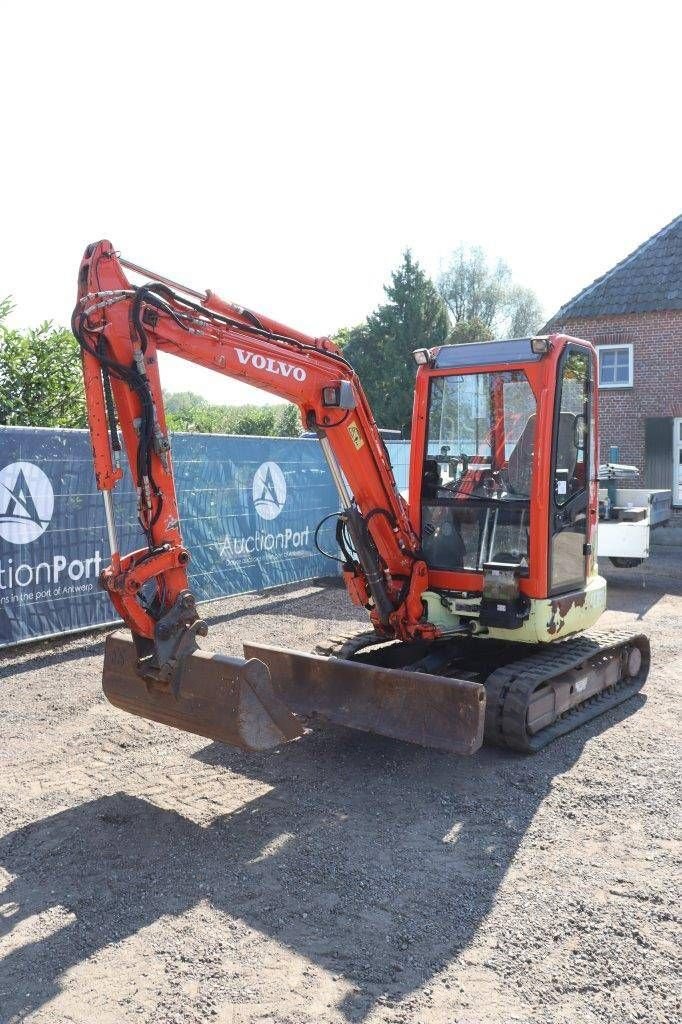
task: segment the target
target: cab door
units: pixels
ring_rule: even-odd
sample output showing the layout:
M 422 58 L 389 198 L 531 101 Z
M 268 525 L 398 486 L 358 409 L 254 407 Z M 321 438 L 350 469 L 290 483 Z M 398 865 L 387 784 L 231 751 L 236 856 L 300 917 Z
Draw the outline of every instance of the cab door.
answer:
M 591 468 L 590 461 L 592 424 L 591 405 L 593 390 L 591 353 L 584 347 L 569 345 L 563 353 L 559 367 L 559 379 L 554 416 L 550 511 L 550 593 L 555 594 L 582 588 L 586 585 L 588 566 L 589 513 Z

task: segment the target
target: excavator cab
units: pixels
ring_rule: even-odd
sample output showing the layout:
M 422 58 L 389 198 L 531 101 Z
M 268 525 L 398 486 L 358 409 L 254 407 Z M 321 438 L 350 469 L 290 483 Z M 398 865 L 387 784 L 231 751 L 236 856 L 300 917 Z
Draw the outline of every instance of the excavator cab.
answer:
M 592 542 L 597 520 L 594 351 L 587 343 L 562 336 L 441 347 L 429 353 L 417 352 L 420 363 L 416 384 L 410 489 L 410 516 L 420 531 L 423 553 L 433 585 L 423 597 L 440 624 L 466 616 L 488 635 L 533 642 L 551 641 L 586 628 L 596 620 L 605 606 L 605 583 L 597 574 Z M 563 594 L 576 612 L 551 625 L 553 600 Z M 504 600 L 499 593 L 503 580 L 508 591 Z

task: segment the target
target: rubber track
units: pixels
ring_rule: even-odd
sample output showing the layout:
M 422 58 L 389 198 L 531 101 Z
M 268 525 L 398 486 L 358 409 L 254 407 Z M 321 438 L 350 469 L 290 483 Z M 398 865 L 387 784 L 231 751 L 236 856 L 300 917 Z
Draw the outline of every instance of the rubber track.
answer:
M 567 640 L 495 670 L 486 680 L 486 719 L 485 736 L 486 742 L 528 753 L 538 751 L 554 740 L 602 714 L 637 693 L 645 683 L 650 666 L 650 650 L 648 638 L 641 634 L 633 634 L 626 631 L 592 632 Z M 642 665 L 636 677 L 625 680 L 585 700 L 535 735 L 528 735 L 526 728 L 526 717 L 529 700 L 534 692 L 548 680 L 627 644 L 635 644 L 642 652 Z
M 589 631 L 580 636 L 537 649 L 527 657 L 510 663 L 496 670 L 485 680 L 486 698 L 485 741 L 489 744 L 506 747 L 527 753 L 537 752 L 554 740 L 588 722 L 635 695 L 644 686 L 650 666 L 650 646 L 647 636 L 626 631 Z M 642 664 L 638 675 L 591 697 L 533 736 L 526 732 L 526 715 L 530 697 L 545 681 L 627 644 L 636 644 L 642 652 Z M 350 659 L 361 650 L 387 641 L 372 630 L 337 634 L 316 646 L 315 653 L 323 656 Z
M 380 636 L 373 630 L 366 630 L 358 632 L 351 631 L 333 635 L 323 642 L 315 646 L 314 653 L 322 656 L 346 659 L 350 660 L 353 656 L 366 647 L 391 641 Z

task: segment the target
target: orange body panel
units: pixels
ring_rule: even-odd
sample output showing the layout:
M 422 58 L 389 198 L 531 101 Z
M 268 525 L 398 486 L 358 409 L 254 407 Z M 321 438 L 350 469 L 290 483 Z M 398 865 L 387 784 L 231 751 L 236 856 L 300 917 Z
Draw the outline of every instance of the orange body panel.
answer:
M 520 591 L 531 598 L 546 598 L 549 594 L 551 463 L 555 401 L 558 387 L 558 366 L 567 344 L 586 350 L 591 360 L 593 382 L 597 380 L 596 355 L 594 348 L 587 342 L 564 335 L 553 335 L 550 339 L 550 351 L 538 361 L 513 365 L 525 373 L 537 404 L 537 420 L 531 480 L 529 576 L 520 580 Z M 438 370 L 420 366 L 417 375 L 414 400 L 409 486 L 410 519 L 417 534 L 421 535 L 421 489 L 428 428 L 429 383 L 434 377 L 458 374 L 492 373 L 509 369 L 509 365 L 501 362 L 497 364 L 473 365 L 463 368 Z M 593 544 L 598 518 L 598 493 L 597 470 L 599 445 L 595 386 L 592 397 L 593 418 L 589 467 L 590 481 L 587 541 Z M 429 589 L 480 592 L 483 588 L 483 573 L 471 570 L 450 572 L 431 570 L 429 576 Z M 505 442 L 493 437 L 493 445 L 503 450 Z

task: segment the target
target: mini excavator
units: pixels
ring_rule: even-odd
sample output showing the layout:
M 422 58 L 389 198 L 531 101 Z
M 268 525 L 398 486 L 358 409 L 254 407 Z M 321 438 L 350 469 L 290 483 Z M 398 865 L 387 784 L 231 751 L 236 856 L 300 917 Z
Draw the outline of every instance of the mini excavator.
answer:
M 645 635 L 591 631 L 606 606 L 606 582 L 598 573 L 595 550 L 598 515 L 598 422 L 595 351 L 588 342 L 560 334 L 417 350 L 408 500 L 397 489 L 388 453 L 357 375 L 332 340 L 311 337 L 213 294 L 190 289 L 121 258 L 108 240 L 89 245 L 81 262 L 72 328 L 80 346 L 97 487 L 103 492 L 111 559 L 100 580 L 126 627 L 106 640 L 102 687 L 111 704 L 137 715 L 248 750 L 262 750 L 299 737 L 309 723 L 321 720 L 462 754 L 472 754 L 486 741 L 529 753 L 626 699 L 642 687 L 649 669 L 649 643 Z M 336 533 L 349 599 L 369 613 L 369 629 L 328 639 L 313 654 L 247 641 L 242 658 L 209 653 L 196 642 L 208 632 L 188 583 L 189 552 L 183 545 L 157 353 L 172 354 L 296 403 L 306 430 L 316 433 L 340 499 Z M 122 475 L 122 445 L 137 491 L 142 547 L 130 553 L 119 552 L 112 494 Z M 133 286 L 125 272 L 147 280 Z

